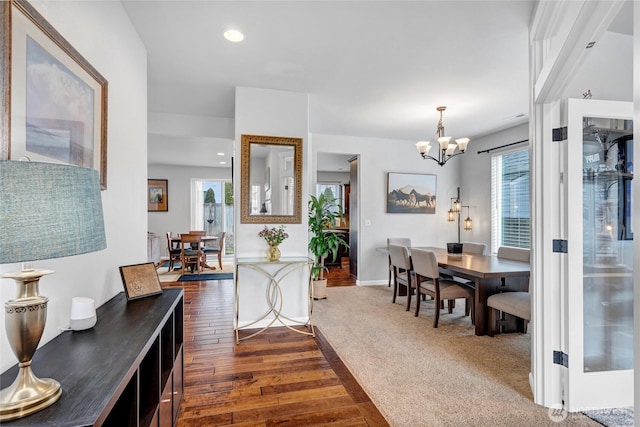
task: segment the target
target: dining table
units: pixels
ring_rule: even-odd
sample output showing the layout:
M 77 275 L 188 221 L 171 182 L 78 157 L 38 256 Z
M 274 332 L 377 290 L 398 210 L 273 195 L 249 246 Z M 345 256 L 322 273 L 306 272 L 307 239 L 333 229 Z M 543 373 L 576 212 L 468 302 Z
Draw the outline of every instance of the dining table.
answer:
M 424 246 L 415 248 L 430 250 L 435 253 L 440 270 L 445 273 L 473 282 L 475 287 L 474 299 L 475 307 L 475 315 L 474 319 L 476 335 L 486 335 L 488 331 L 488 319 L 487 298 L 493 294 L 509 291 L 528 291 L 530 272 L 530 263 L 502 258 L 492 255 L 460 254 L 450 255 L 445 248 Z

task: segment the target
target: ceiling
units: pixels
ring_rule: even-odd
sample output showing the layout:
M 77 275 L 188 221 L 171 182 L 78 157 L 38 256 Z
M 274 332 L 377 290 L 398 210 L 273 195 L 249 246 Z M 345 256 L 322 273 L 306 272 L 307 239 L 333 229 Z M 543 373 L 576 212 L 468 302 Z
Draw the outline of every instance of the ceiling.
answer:
M 148 61 L 148 108 L 150 113 L 169 113 L 234 119 L 235 87 L 240 86 L 309 93 L 310 133 L 362 136 L 411 140 L 430 139 L 435 133 L 438 117 L 437 107 L 445 104 L 444 123 L 448 136 L 473 138 L 525 122 L 528 117 L 528 27 L 535 3 L 531 1 L 124 1 L 124 7 L 147 49 Z M 169 139 L 186 147 L 192 142 L 201 147 L 210 143 L 212 153 L 219 151 L 219 144 L 233 145 L 230 140 L 213 135 L 195 140 L 173 136 Z M 149 162 L 164 163 L 176 155 L 166 156 L 152 144 L 167 145 L 167 135 L 149 135 Z M 246 36 L 242 43 L 231 43 L 223 38 L 223 32 L 231 27 L 240 30 Z

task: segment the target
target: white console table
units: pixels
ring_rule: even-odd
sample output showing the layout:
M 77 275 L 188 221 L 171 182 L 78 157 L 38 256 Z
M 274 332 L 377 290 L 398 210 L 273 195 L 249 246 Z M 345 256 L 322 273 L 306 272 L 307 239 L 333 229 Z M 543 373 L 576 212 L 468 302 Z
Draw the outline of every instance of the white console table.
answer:
M 311 268 L 313 264 L 313 260 L 307 257 L 281 257 L 279 261 L 270 262 L 266 258 L 259 257 L 255 258 L 236 258 L 235 291 L 235 326 L 236 342 L 253 337 L 263 332 L 277 321 L 291 330 L 301 334 L 315 336 L 312 320 L 312 310 L 313 306 L 312 291 Z M 239 294 L 240 272 L 244 269 L 252 270 L 264 277 L 264 288 L 267 305 L 267 311 L 256 319 L 239 327 L 239 319 L 240 299 Z M 291 280 L 286 285 L 284 279 L 296 272 L 305 271 L 305 278 L 307 283 L 302 285 L 307 287 L 307 309 L 308 319 L 303 322 L 286 316 L 283 312 L 283 303 L 286 296 L 286 287 L 300 285 L 299 281 Z M 246 329 L 268 319 L 268 324 L 249 336 L 239 338 L 239 329 Z M 307 326 L 308 331 L 296 329 L 290 325 L 300 325 Z

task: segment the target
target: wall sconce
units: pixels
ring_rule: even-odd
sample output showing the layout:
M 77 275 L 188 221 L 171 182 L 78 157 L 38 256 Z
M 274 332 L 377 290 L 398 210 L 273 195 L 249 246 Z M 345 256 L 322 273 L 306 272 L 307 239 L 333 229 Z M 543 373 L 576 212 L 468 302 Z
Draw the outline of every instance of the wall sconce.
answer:
M 458 232 L 458 243 L 460 243 L 461 239 L 460 227 L 461 223 L 461 212 L 462 208 L 467 208 L 467 216 L 464 220 L 464 230 L 468 231 L 472 230 L 472 220 L 469 215 L 469 211 L 470 207 L 466 205 L 462 205 L 460 198 L 460 189 L 458 186 L 457 191 L 457 197 L 451 199 L 451 207 L 448 211 L 447 216 L 447 222 L 453 222 L 457 220 Z

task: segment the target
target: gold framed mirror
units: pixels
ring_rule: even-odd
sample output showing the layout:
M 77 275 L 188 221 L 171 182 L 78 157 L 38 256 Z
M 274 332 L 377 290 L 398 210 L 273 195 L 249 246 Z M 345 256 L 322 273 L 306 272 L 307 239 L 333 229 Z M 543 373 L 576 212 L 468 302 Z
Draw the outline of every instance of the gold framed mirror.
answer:
M 302 138 L 249 135 L 241 135 L 241 223 L 301 223 L 302 151 Z

